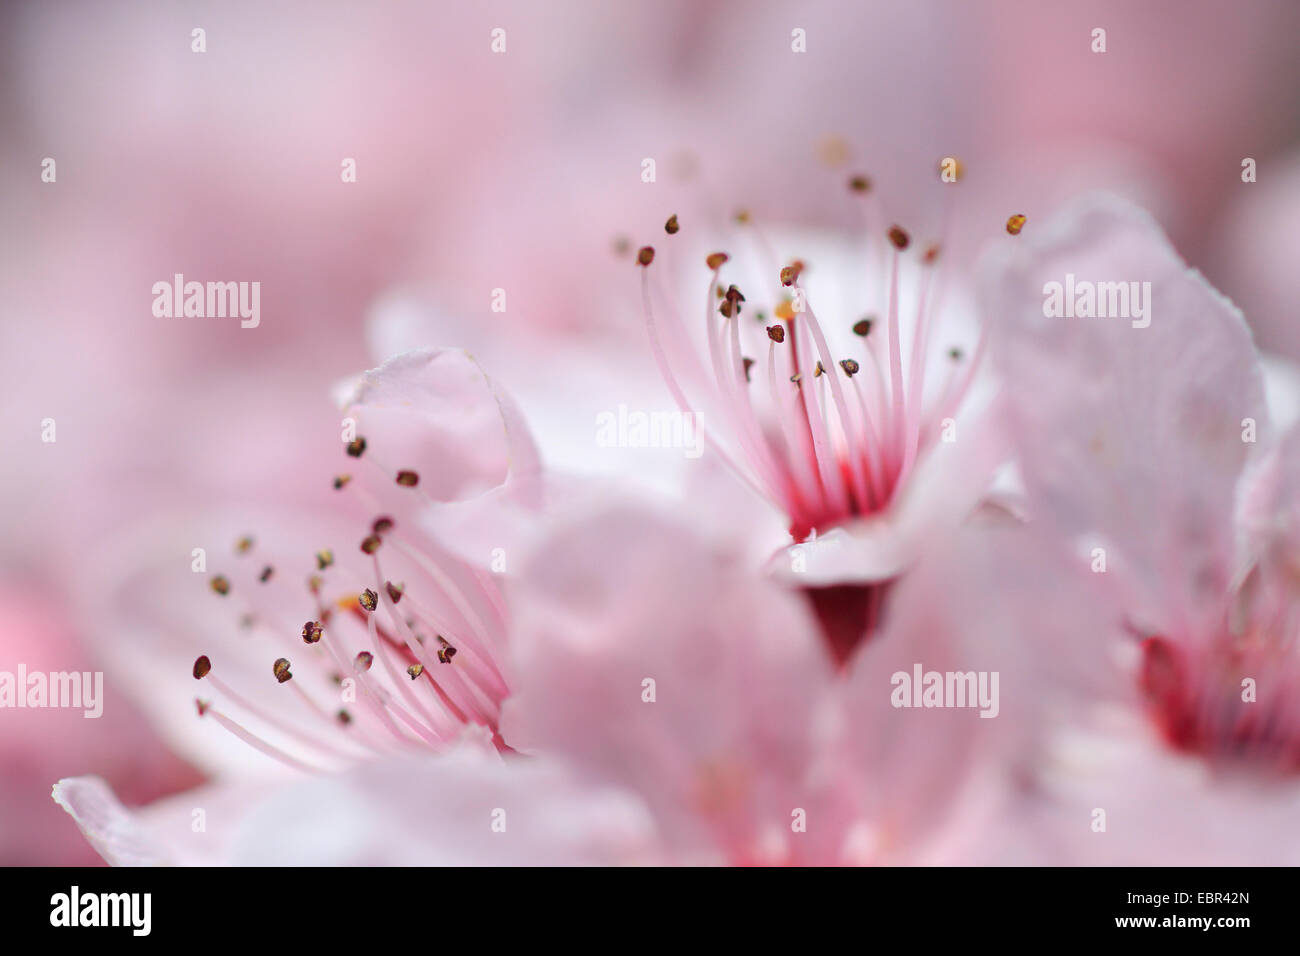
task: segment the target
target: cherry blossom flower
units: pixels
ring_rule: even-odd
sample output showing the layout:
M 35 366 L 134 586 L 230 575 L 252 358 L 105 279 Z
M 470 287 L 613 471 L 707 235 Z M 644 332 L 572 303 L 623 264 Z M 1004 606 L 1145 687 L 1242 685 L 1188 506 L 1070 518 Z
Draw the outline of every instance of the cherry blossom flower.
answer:
M 785 515 L 795 547 L 773 559 L 770 570 L 804 587 L 817 604 L 836 656 L 843 660 L 880 619 L 885 587 L 919 557 L 922 542 L 960 523 L 983 498 L 1003 457 L 990 416 L 983 414 L 990 397 L 972 397 L 985 348 L 966 311 L 953 320 L 940 274 L 942 254 L 937 244 L 916 249 L 906 229 L 893 225 L 865 245 L 845 240 L 821 244 L 821 258 L 778 260 L 764 229 L 744 214 L 740 215 L 755 251 L 757 284 L 740 288 L 728 275 L 729 253 L 707 253 L 701 356 L 683 314 L 655 276 L 659 254 L 652 245 L 641 248 L 642 298 L 651 350 L 679 410 L 703 423 L 709 449 L 752 491 Z M 871 225 L 880 214 L 867 177 L 854 176 L 848 187 L 863 202 L 863 219 Z M 859 312 L 843 313 L 844 292 L 866 285 Z M 834 305 L 834 324 L 817 312 L 823 296 Z M 667 222 L 667 253 L 678 240 L 675 217 Z M 816 297 L 811 290 L 822 273 L 830 273 Z
M 89 606 L 96 608 L 111 636 L 104 643 L 109 662 L 178 747 L 211 771 L 238 773 L 274 773 L 276 765 L 297 771 L 336 769 L 396 751 L 445 748 L 469 725 L 494 733 L 508 686 L 503 655 L 507 621 L 499 576 L 457 558 L 422 528 L 421 513 L 521 484 L 538 470 L 534 447 L 515 408 L 468 355 L 457 350 L 425 350 L 400 356 L 344 386 L 331 464 L 310 455 L 300 464 L 300 506 L 292 489 L 277 490 L 262 503 L 218 501 L 199 515 L 178 514 L 137 528 L 88 571 Z M 333 500 L 318 505 L 317 487 Z
M 232 783 L 137 811 L 126 810 L 99 780 L 61 780 L 54 795 L 108 860 L 121 863 L 496 863 L 853 864 L 899 862 L 957 862 L 957 835 L 985 811 L 963 803 L 993 763 L 1020 745 L 1022 694 L 994 721 L 967 709 L 906 710 L 891 705 L 891 674 L 920 662 L 938 670 L 992 667 L 1014 673 L 1013 648 L 978 650 L 957 645 L 939 591 L 953 595 L 953 566 L 945 559 L 904 579 L 889 627 L 845 672 L 833 667 L 810 611 L 798 594 L 734 561 L 729 547 L 698 532 L 682 512 L 611 497 L 551 517 L 541 545 L 521 562 L 510 592 L 510 689 L 499 730 L 509 750 L 494 745 L 491 730 L 467 728 L 443 751 L 383 757 L 328 774 L 266 784 Z M 207 808 L 207 832 L 192 833 L 193 808 Z M 1008 602 L 999 623 L 1016 612 Z
M 1015 252 L 990 290 L 990 313 L 1000 317 L 993 351 L 1011 397 L 1006 407 L 1028 493 L 1030 520 L 1075 555 L 1075 574 L 1062 576 L 1059 588 L 1076 596 L 1073 635 L 1052 652 L 1080 666 L 1071 679 L 1046 685 L 1079 701 L 1033 776 L 1038 799 L 1026 799 L 1022 816 L 1036 818 L 1034 853 L 1054 844 L 1083 862 L 1294 862 L 1291 843 L 1259 824 L 1261 819 L 1282 823 L 1295 799 L 1300 736 L 1288 690 L 1297 678 L 1297 548 L 1300 544 L 1300 432 L 1272 433 L 1258 357 L 1240 312 L 1181 261 L 1147 215 L 1116 201 L 1095 198 Z M 1041 289 L 1069 272 L 1093 281 L 1150 281 L 1150 325 L 1139 329 L 1124 317 L 1046 318 Z M 1106 829 L 1088 828 L 1098 809 L 1106 813 Z

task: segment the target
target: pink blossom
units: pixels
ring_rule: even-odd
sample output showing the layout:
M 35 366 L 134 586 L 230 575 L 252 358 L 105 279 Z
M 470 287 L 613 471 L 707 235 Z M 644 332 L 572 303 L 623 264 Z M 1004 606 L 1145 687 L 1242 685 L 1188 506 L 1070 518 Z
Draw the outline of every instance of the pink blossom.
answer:
M 1076 859 L 1115 862 L 1281 862 L 1291 857 L 1288 840 L 1260 839 L 1259 819 L 1281 820 L 1285 803 L 1293 800 L 1300 734 L 1286 690 L 1299 674 L 1295 657 L 1299 434 L 1271 432 L 1257 354 L 1240 313 L 1178 258 L 1149 217 L 1115 201 L 1093 200 L 1014 251 L 990 293 L 989 312 L 1000 317 L 995 353 L 1011 399 L 1006 405 L 1035 524 L 1074 553 L 1075 573 L 1061 577 L 1060 588 L 1076 600 L 1074 636 L 1053 649 L 1080 668 L 1054 691 L 1079 696 L 1035 772 L 1040 796 L 1024 810 L 1039 821 L 1036 852 L 1058 839 Z M 1070 272 L 1081 280 L 1150 282 L 1150 325 L 1138 328 L 1125 317 L 1045 318 L 1042 288 Z M 1114 829 L 1089 833 L 1090 808 L 1106 808 Z
M 962 797 L 977 786 L 987 764 L 1015 744 L 1022 721 L 983 720 L 972 710 L 911 712 L 890 706 L 890 674 L 921 659 L 930 668 L 1008 666 L 1010 658 L 959 647 L 934 625 L 935 589 L 951 581 L 951 567 L 923 568 L 901 584 L 893 624 L 845 671 L 836 671 L 802 597 L 731 561 L 728 551 L 664 510 L 610 500 L 557 520 L 517 573 L 510 603 L 512 696 L 507 701 L 500 732 L 510 750 L 499 754 L 488 731 L 466 731 L 439 755 L 382 756 L 337 773 L 196 793 L 139 811 L 128 811 L 95 779 L 61 780 L 54 795 L 111 862 L 572 864 L 585 862 L 785 864 L 955 861 L 954 830 L 984 812 L 963 807 Z M 208 809 L 208 831 L 196 838 L 189 830 L 194 807 Z M 491 829 L 498 816 L 507 822 L 497 838 Z M 634 539 L 638 547 L 610 547 Z
M 609 489 L 581 500 L 546 499 L 530 544 L 512 545 L 510 587 L 453 556 L 422 530 L 428 516 L 471 495 L 525 509 L 538 466 L 513 406 L 462 353 L 435 350 L 401 356 L 362 378 L 345 409 L 359 429 L 340 498 L 339 514 L 295 516 L 285 507 L 203 577 L 188 568 L 136 576 L 114 599 L 132 614 L 114 640 L 124 668 L 134 667 L 161 721 L 189 720 L 177 740 L 225 771 L 221 784 L 141 811 L 126 810 L 101 780 L 61 780 L 54 793 L 99 851 L 112 862 L 619 862 L 856 863 L 945 857 L 946 823 L 959 819 L 956 802 L 984 762 L 1007 747 L 1009 725 L 963 710 L 925 722 L 890 706 L 890 674 L 912 664 L 973 666 L 970 653 L 924 619 L 944 570 L 904 582 L 884 633 L 846 668 L 836 668 L 805 596 L 736 560 L 736 532 L 696 531 L 687 515 L 713 511 L 712 499 L 695 501 L 676 515 Z M 356 525 L 361 551 L 318 549 Z M 495 810 L 525 823 L 492 845 Z M 339 678 L 355 680 L 356 700 L 338 708 Z M 435 792 L 437 822 L 412 844 Z M 189 825 L 194 809 L 204 809 L 209 830 L 196 837 Z M 282 772 L 248 774 L 247 765 L 257 752 L 273 759 L 262 769 Z M 917 737 L 937 734 L 947 745 L 921 748 Z M 405 473 L 422 475 L 413 487 L 394 480 Z
M 821 241 L 819 257 L 778 259 L 762 227 L 749 220 L 743 228 L 761 266 L 732 273 L 728 253 L 703 255 L 706 274 L 703 319 L 690 321 L 657 279 L 659 253 L 652 247 L 642 249 L 642 294 L 650 347 L 680 412 L 702 422 L 709 448 L 748 488 L 784 515 L 797 548 L 772 560 L 771 569 L 826 599 L 818 606 L 836 655 L 843 660 L 880 618 L 884 587 L 919 558 L 924 541 L 959 524 L 986 493 L 1003 454 L 980 402 L 969 401 L 983 357 L 983 338 L 972 332 L 969 313 L 945 309 L 944 297 L 961 295 L 943 285 L 941 248 L 931 243 L 918 250 L 901 226 L 868 233 L 867 243 Z M 863 214 L 869 230 L 880 214 L 866 180 L 853 180 L 852 192 L 864 195 Z M 660 247 L 672 256 L 674 238 Z M 757 278 L 742 289 L 733 281 Z

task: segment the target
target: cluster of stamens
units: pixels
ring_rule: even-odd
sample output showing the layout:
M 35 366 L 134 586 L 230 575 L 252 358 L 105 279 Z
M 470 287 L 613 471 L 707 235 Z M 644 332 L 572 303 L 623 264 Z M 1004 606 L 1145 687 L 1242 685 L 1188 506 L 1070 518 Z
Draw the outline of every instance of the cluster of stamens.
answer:
M 285 648 L 272 660 L 269 677 L 295 697 L 299 718 L 283 716 L 289 705 L 260 699 L 275 688 L 238 688 L 223 681 L 206 653 L 194 662 L 192 677 L 209 682 L 222 701 L 196 700 L 198 711 L 262 753 L 295 768 L 310 771 L 328 769 L 373 755 L 412 747 L 442 748 L 470 723 L 487 727 L 502 748 L 496 725 L 507 688 L 497 656 L 500 631 L 505 627 L 503 601 L 492 578 L 461 566 L 416 535 L 402 535 L 394 518 L 382 513 L 372 521 L 358 548 L 364 562 L 340 561 L 329 547 L 314 554 L 315 573 L 308 574 L 305 598 L 314 608 L 298 632 L 298 652 Z M 275 575 L 274 566 L 262 563 L 244 592 L 221 573 L 210 578 L 211 589 L 225 599 L 247 605 L 240 618 L 245 628 L 262 631 L 279 643 L 293 642 L 274 602 L 263 596 Z M 419 569 L 419 589 L 385 578 L 379 553 L 390 546 Z M 396 471 L 395 485 L 420 496 L 416 471 Z M 358 437 L 346 446 L 347 456 L 368 461 L 366 439 Z M 238 540 L 234 552 L 240 559 L 256 552 L 252 535 Z M 349 475 L 334 479 L 336 489 L 352 487 Z M 356 487 L 362 500 L 380 510 L 364 489 Z M 320 718 L 330 725 L 330 734 L 312 725 Z M 341 707 L 326 704 L 327 695 L 338 695 Z M 350 586 L 339 577 L 360 579 L 361 587 Z
M 711 274 L 705 319 L 708 365 L 695 379 L 711 380 L 714 403 L 721 409 L 723 421 L 705 420 L 702 426 L 711 449 L 754 490 L 787 513 L 795 540 L 886 508 L 924 450 L 937 440 L 941 422 L 956 412 L 970 389 L 982 352 L 983 337 L 970 363 L 959 348 L 950 350 L 951 370 L 938 395 L 925 405 L 926 358 L 933 326 L 931 283 L 939 247 L 927 246 L 922 253 L 918 307 L 912 319 L 910 355 L 903 354 L 899 308 L 900 259 L 913 242 L 907 231 L 896 224 L 886 231 L 889 247 L 887 314 L 883 327 L 872 316 L 856 320 L 851 328 L 862 342 L 862 355 L 834 356 L 801 280 L 808 266 L 798 259 L 770 272 L 780 280 L 779 297 L 769 312 L 779 321 L 762 326 L 767 336 L 767 402 L 775 414 L 761 415 L 749 386 L 757 360 L 741 353 L 745 332 L 739 319 L 746 297 L 736 285 L 721 283 L 721 270 L 731 257 L 723 251 L 708 255 L 705 263 Z M 656 250 L 646 245 L 636 254 L 642 273 L 643 304 L 655 362 L 682 413 L 697 413 L 665 348 L 665 332 L 676 342 L 686 338 L 685 324 L 671 297 L 659 286 L 658 297 L 668 303 L 666 330 L 661 328 L 652 303 L 651 269 Z M 867 177 L 855 176 L 848 182 L 852 193 L 869 192 Z M 757 234 L 765 251 L 771 248 L 747 213 L 740 221 Z M 1006 231 L 1018 235 L 1025 217 L 1014 216 Z M 664 227 L 669 236 L 682 227 L 675 214 Z

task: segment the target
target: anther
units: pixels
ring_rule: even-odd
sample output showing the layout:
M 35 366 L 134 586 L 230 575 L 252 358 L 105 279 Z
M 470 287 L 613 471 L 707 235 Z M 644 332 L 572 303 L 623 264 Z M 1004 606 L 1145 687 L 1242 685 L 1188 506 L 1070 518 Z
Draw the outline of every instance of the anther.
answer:
M 677 214 L 672 214 L 665 223 L 665 232 L 669 235 L 674 235 L 679 231 L 680 227 Z
M 931 244 L 924 251 L 922 260 L 924 264 L 929 265 L 933 264 L 939 256 L 940 248 L 937 244 Z
M 721 314 L 728 318 L 730 318 L 740 313 L 741 309 L 740 303 L 745 301 L 744 296 L 733 283 L 724 294 L 724 300 L 719 310 Z
M 316 621 L 310 621 L 303 625 L 302 633 L 302 637 L 305 643 L 312 644 L 319 642 L 323 634 L 323 629 L 321 623 Z
M 366 449 L 366 440 L 362 437 L 358 437 L 347 444 L 347 453 L 350 457 L 359 458 L 363 454 Z
M 654 248 L 650 246 L 644 246 L 639 249 L 637 256 L 637 263 L 643 267 L 647 267 L 653 262 L 655 254 Z
M 198 714 L 201 718 L 205 715 L 210 706 L 210 701 L 206 701 L 196 698 L 195 702 Z
M 721 252 L 716 252 L 707 256 L 706 260 L 706 264 L 709 269 L 716 271 L 729 260 L 728 254 Z
M 197 681 L 203 678 L 211 671 L 211 662 L 207 655 L 201 655 L 196 660 L 193 667 L 193 676 Z
M 272 577 L 274 573 L 274 568 L 269 565 L 264 567 L 259 576 L 259 581 L 262 583 L 267 583 Z
M 378 594 L 374 591 L 368 588 L 359 595 L 358 601 L 363 608 L 368 611 L 373 611 L 377 608 L 378 602 Z
M 396 478 L 396 483 L 404 487 L 415 487 L 419 481 L 419 477 L 416 472 L 408 470 L 402 470 L 397 473 Z
M 747 383 L 751 381 L 751 370 L 755 363 L 754 359 L 747 357 L 743 357 L 742 359 L 745 378 Z
M 865 337 L 869 334 L 873 325 L 874 319 L 869 317 L 860 320 L 853 325 L 852 330 L 857 336 Z
M 411 664 L 407 669 L 407 673 L 413 681 L 419 677 L 423 673 L 424 669 L 423 665 L 419 663 Z
M 892 225 L 888 232 L 888 238 L 895 248 L 901 251 L 907 249 L 910 243 L 910 236 L 906 231 L 897 225 Z
M 814 378 L 817 378 L 824 374 L 825 370 L 822 363 L 819 359 L 816 363 L 814 370 Z
M 334 563 L 334 556 L 331 549 L 324 549 L 319 551 L 315 555 L 319 570 L 324 570 Z
M 872 184 L 870 179 L 863 175 L 856 175 L 851 177 L 848 184 L 851 191 L 858 193 L 865 193 L 870 190 Z
M 396 586 L 389 582 L 385 582 L 387 593 L 394 604 L 399 602 L 404 592 L 404 585 L 400 586 Z
M 851 377 L 860 371 L 860 365 L 856 360 L 849 358 L 840 361 L 840 365 L 848 377 Z
M 217 575 L 211 579 L 210 586 L 215 593 L 224 596 L 228 594 L 230 590 L 230 582 L 225 576 Z
M 948 353 L 951 360 L 955 362 L 961 361 L 964 356 L 962 349 L 954 347 Z
M 351 476 L 347 474 L 336 475 L 333 481 L 333 486 L 335 490 L 340 490 L 350 482 Z
M 373 653 L 366 651 L 362 651 L 357 654 L 354 659 L 354 666 L 359 671 L 367 671 L 371 668 L 373 661 Z
M 308 579 L 308 585 L 310 592 L 314 595 L 319 595 L 324 580 L 318 575 L 311 575 Z
M 279 683 L 283 684 L 292 678 L 289 659 L 279 658 L 273 663 L 273 673 Z
M 361 543 L 360 548 L 362 552 L 368 555 L 374 554 L 379 548 L 382 543 L 381 538 L 377 535 L 369 535 Z
M 347 726 L 351 724 L 352 718 L 349 712 L 345 709 L 340 709 L 336 715 L 339 723 L 343 726 Z
M 372 525 L 372 530 L 375 535 L 382 535 L 388 533 L 394 526 L 394 522 L 392 518 L 385 516 L 375 519 Z
M 254 539 L 250 536 L 245 536 L 240 538 L 236 544 L 236 550 L 237 554 L 242 555 L 246 554 L 254 546 Z
M 437 656 L 440 662 L 444 664 L 448 664 L 458 651 L 454 646 L 446 645 L 437 651 Z
M 1022 214 L 1015 214 L 1008 218 L 1006 225 L 1006 230 L 1009 234 L 1014 236 L 1019 235 L 1023 227 L 1027 221 L 1027 217 Z
M 766 330 L 768 337 L 774 342 L 779 344 L 784 342 L 785 338 L 785 327 L 781 325 L 768 326 Z

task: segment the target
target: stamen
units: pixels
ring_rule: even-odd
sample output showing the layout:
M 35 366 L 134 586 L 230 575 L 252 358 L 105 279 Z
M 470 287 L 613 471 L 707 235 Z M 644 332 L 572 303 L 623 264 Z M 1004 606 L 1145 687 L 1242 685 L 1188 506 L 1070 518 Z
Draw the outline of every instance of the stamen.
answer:
M 323 633 L 323 629 L 321 623 L 317 621 L 308 621 L 303 627 L 301 634 L 305 643 L 310 644 L 314 644 L 320 641 Z M 286 671 L 288 662 L 286 660 Z
M 324 570 L 334 563 L 334 556 L 332 550 L 328 549 L 324 549 L 317 552 L 315 556 L 319 570 Z M 315 594 L 319 589 L 319 584 L 312 590 Z
M 267 742 L 235 721 L 227 717 L 208 703 L 202 703 L 200 707 L 200 716 L 210 715 L 225 729 L 242 741 L 260 752 L 279 761 L 292 769 L 311 774 L 323 773 L 323 768 L 308 765 Z
M 890 228 L 889 237 L 896 250 L 891 260 L 888 323 L 890 380 L 893 404 L 891 420 L 891 428 L 888 441 L 888 450 L 897 454 L 903 441 L 904 415 L 904 388 L 902 372 L 901 341 L 899 318 L 899 252 L 907 248 L 910 240 L 906 232 L 896 225 Z M 887 456 L 893 467 L 901 467 L 901 458 Z
M 428 560 L 426 556 L 398 542 L 399 549 L 408 554 L 428 571 L 474 632 L 481 635 L 488 633 L 477 613 L 460 590 L 434 562 Z M 447 677 L 449 693 L 451 689 L 459 690 L 462 703 L 474 712 L 480 722 L 495 729 L 496 721 L 483 706 L 483 701 L 494 713 L 499 709 L 500 700 L 483 693 L 479 687 L 462 679 L 460 674 L 453 670 Z M 411 629 L 398 613 L 395 604 L 385 602 L 385 608 L 391 621 L 411 652 L 422 662 L 429 663 L 430 659 Z M 476 663 L 491 668 L 495 677 L 504 685 L 499 671 L 492 662 L 476 652 L 473 656 Z M 376 579 L 383 579 L 377 556 L 373 559 Z M 430 673 L 431 682 L 441 695 L 444 691 Z M 437 626 L 440 631 L 452 631 L 444 623 Z M 460 707 L 455 708 L 462 721 L 466 719 Z M 446 697 L 444 702 L 453 707 L 450 698 Z
M 396 478 L 396 483 L 401 486 L 406 487 L 414 487 L 418 485 L 419 477 L 415 471 L 407 470 L 402 470 L 397 473 Z
M 393 519 L 387 516 L 382 516 L 374 520 L 372 526 L 372 530 L 375 535 L 380 536 L 389 532 L 394 527 L 394 523 Z
M 869 507 L 866 477 L 863 473 L 862 459 L 853 431 L 848 406 L 837 378 L 831 375 L 829 386 L 839 417 L 853 480 L 853 491 L 858 500 L 860 512 L 865 513 Z M 812 336 L 822 357 L 817 363 L 815 375 L 819 376 L 824 372 L 823 359 L 827 364 L 833 361 L 827 342 L 815 314 L 808 303 L 805 291 L 805 324 Z M 836 475 L 843 482 L 842 475 Z
M 210 582 L 210 586 L 213 591 L 218 594 L 224 596 L 228 595 L 230 590 L 230 582 L 225 576 L 217 575 L 212 578 Z
M 346 446 L 346 452 L 350 457 L 359 458 L 365 452 L 367 445 L 366 441 L 364 437 L 357 437 Z
M 786 453 L 787 473 L 793 486 L 790 490 L 790 498 L 799 507 L 808 507 L 817 497 L 817 477 L 808 463 L 813 455 L 807 428 L 799 430 L 795 422 L 795 413 L 785 395 L 777 386 L 775 340 L 769 342 L 768 365 L 769 390 L 772 402 L 776 409 L 779 426 Z M 801 446 L 796 453 L 795 444 L 801 439 Z M 783 334 L 785 328 L 779 327 Z
M 364 554 L 371 555 L 378 550 L 382 543 L 381 538 L 376 534 L 369 535 L 361 542 L 360 549 Z
M 677 215 L 673 214 L 668 219 L 665 225 L 665 230 L 668 235 L 674 235 L 678 232 L 680 228 Z
M 282 684 L 290 680 L 292 677 L 289 660 L 284 658 L 278 658 L 273 665 L 273 672 L 278 682 Z
M 642 288 L 642 301 L 652 353 L 658 369 L 681 412 L 698 422 L 700 418 L 689 402 L 670 366 L 658 334 L 654 316 L 647 273 L 643 273 Z M 749 475 L 735 463 L 731 455 L 724 450 L 713 436 L 709 428 L 705 426 L 702 431 L 711 448 L 729 469 L 760 497 L 767 497 Z
M 1006 225 L 1006 231 L 1013 236 L 1018 236 L 1023 228 L 1027 221 L 1027 217 L 1022 214 L 1015 214 L 1008 219 Z
M 211 663 L 209 658 L 205 655 L 201 655 L 196 660 L 193 669 L 193 675 L 195 679 L 201 679 L 207 675 L 211 670 Z
M 378 605 L 378 596 L 376 592 L 368 588 L 359 595 L 358 600 L 361 606 L 368 611 L 374 611 Z

